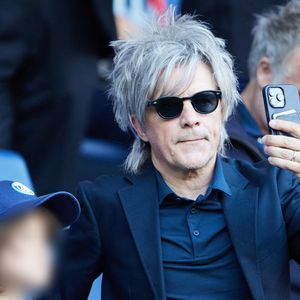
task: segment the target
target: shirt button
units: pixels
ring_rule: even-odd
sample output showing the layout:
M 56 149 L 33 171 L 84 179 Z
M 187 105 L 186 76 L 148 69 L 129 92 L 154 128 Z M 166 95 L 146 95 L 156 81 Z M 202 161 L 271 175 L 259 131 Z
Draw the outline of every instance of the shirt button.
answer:
M 191 208 L 190 212 L 192 213 L 190 214 L 194 214 L 198 211 L 197 210 L 194 206 L 193 208 Z
M 194 236 L 199 236 L 199 234 L 200 234 L 198 230 L 194 230 L 193 232 Z

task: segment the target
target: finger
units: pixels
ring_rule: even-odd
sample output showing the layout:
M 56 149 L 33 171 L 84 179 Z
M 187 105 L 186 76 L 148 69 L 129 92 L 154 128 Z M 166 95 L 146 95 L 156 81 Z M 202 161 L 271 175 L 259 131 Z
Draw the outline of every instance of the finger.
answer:
M 300 138 L 300 124 L 293 122 L 284 120 L 280 120 L 279 119 L 275 120 L 271 120 L 269 123 L 270 127 L 276 130 L 283 131 L 297 138 Z
M 269 163 L 280 168 L 288 170 L 293 172 L 297 177 L 297 174 L 300 174 L 300 163 L 295 161 L 292 161 L 276 157 L 269 156 L 268 159 Z
M 262 143 L 267 146 L 271 146 L 289 149 L 291 150 L 300 151 L 300 140 L 293 137 L 290 137 L 282 135 L 265 135 L 261 140 Z
M 264 149 L 265 153 L 270 156 L 273 157 L 282 158 L 280 159 L 290 160 L 290 161 L 294 158 L 294 162 L 295 161 L 298 161 L 300 153 L 296 151 L 288 149 L 278 147 L 270 146 L 265 146 Z M 295 154 L 295 158 L 294 156 L 294 152 Z

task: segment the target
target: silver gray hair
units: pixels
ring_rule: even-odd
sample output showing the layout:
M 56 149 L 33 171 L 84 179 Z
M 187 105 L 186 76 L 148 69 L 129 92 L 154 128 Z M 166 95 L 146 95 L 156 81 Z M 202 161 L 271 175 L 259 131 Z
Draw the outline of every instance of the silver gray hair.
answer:
M 162 15 L 148 24 L 135 36 L 131 37 L 127 40 L 118 40 L 111 43 L 115 51 L 114 67 L 110 77 L 111 82 L 110 95 L 112 99 L 116 122 L 123 131 L 134 131 L 130 121 L 130 116 L 134 115 L 140 124 L 144 126 L 144 117 L 147 100 L 167 94 L 179 94 L 190 85 L 199 61 L 203 62 L 210 66 L 216 82 L 222 93 L 222 99 L 221 104 L 223 121 L 225 122 L 233 110 L 239 99 L 237 88 L 237 80 L 233 68 L 232 58 L 225 48 L 225 43 L 221 38 L 216 38 L 205 23 L 196 20 L 194 16 L 188 15 L 176 16 L 174 9 L 171 7 Z M 124 164 L 126 171 L 133 173 L 138 173 L 143 165 L 151 156 L 151 148 L 149 144 L 144 142 L 135 134 L 135 139 L 131 150 Z M 179 82 L 170 82 L 170 77 L 177 67 L 185 68 L 184 75 Z M 227 138 L 227 134 L 223 124 L 220 145 L 218 150 L 222 155 L 224 151 L 224 143 Z
M 289 71 L 285 66 L 285 60 L 294 48 L 300 45 L 300 0 L 293 0 L 284 5 L 278 6 L 263 14 L 256 16 L 256 22 L 252 32 L 253 36 L 253 40 L 249 56 L 248 63 L 249 74 L 251 78 L 255 77 L 258 64 L 262 57 L 267 57 L 270 61 L 271 66 L 274 76 L 280 80 L 286 76 Z

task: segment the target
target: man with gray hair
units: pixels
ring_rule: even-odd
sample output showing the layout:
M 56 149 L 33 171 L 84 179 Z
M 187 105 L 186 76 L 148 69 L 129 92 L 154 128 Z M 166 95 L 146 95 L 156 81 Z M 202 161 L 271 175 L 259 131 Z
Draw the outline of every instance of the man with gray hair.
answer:
M 281 6 L 275 6 L 264 14 L 257 16 L 256 23 L 253 29 L 253 39 L 248 61 L 249 76 L 250 78 L 249 82 L 242 93 L 243 103 L 239 104 L 235 113 L 227 125 L 228 133 L 232 140 L 238 151 L 231 152 L 230 148 L 228 152 L 228 156 L 247 159 L 251 161 L 256 161 L 266 156 L 262 144 L 258 142 L 262 136 L 268 133 L 268 126 L 266 118 L 262 95 L 262 90 L 265 85 L 273 83 L 285 83 L 294 84 L 300 90 L 300 0 L 292 0 Z
M 70 229 L 64 257 L 63 268 L 57 291 L 58 299 L 69 300 L 86 300 L 95 277 L 103 273 L 102 290 L 102 299 L 126 300 L 133 299 L 145 300 L 182 299 L 186 300 L 289 299 L 289 256 L 300 262 L 300 187 L 297 179 L 300 166 L 300 125 L 282 121 L 271 124 L 274 129 L 288 131 L 292 137 L 265 136 L 263 142 L 275 151 L 270 160 L 255 165 L 222 157 L 226 133 L 224 126 L 238 100 L 235 77 L 231 57 L 225 49 L 223 40 L 216 38 L 206 25 L 187 15 L 176 18 L 171 8 L 165 14 L 142 31 L 140 35 L 111 43 L 116 52 L 110 90 L 113 101 L 116 120 L 123 130 L 132 130 L 136 136 L 131 152 L 126 160 L 124 174 L 100 177 L 95 182 L 83 182 L 78 191 L 83 213 L 78 222 Z M 288 159 L 280 158 L 281 153 L 296 154 L 292 165 Z M 278 160 L 285 160 L 290 172 L 271 165 L 279 165 Z

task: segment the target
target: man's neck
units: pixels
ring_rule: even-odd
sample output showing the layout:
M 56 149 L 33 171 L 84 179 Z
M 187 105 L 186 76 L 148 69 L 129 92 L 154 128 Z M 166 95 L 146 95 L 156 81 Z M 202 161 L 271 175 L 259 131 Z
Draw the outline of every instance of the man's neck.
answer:
M 263 134 L 268 134 L 268 129 L 265 123 L 261 118 L 257 110 L 261 103 L 258 103 L 258 101 L 263 101 L 261 98 L 261 93 L 260 88 L 259 88 L 255 79 L 251 79 L 247 86 L 246 87 L 241 94 L 244 103 L 251 115 L 253 117 Z
M 164 180 L 171 189 L 179 196 L 184 197 L 190 199 L 196 200 L 200 194 L 205 194 L 212 180 L 214 172 L 216 157 L 213 157 L 206 165 L 199 169 L 195 170 L 186 170 L 178 169 L 163 165 L 154 160 L 153 161 L 154 166 L 160 173 Z

